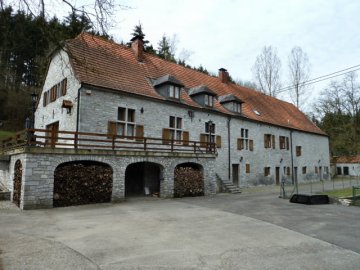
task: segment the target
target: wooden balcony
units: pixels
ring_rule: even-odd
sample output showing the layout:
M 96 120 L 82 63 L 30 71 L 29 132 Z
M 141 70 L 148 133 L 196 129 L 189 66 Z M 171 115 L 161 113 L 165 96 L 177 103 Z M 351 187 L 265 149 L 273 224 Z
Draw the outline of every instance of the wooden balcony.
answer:
M 216 154 L 217 151 L 215 143 L 195 141 L 175 140 L 168 140 L 160 138 L 146 137 L 122 136 L 97 133 L 91 133 L 67 131 L 55 130 L 33 129 L 28 129 L 17 133 L 13 136 L 0 141 L 0 154 L 6 154 L 14 150 L 26 147 L 28 148 L 47 149 L 87 149 L 98 150 L 121 151 L 162 152 L 176 153 L 207 154 Z

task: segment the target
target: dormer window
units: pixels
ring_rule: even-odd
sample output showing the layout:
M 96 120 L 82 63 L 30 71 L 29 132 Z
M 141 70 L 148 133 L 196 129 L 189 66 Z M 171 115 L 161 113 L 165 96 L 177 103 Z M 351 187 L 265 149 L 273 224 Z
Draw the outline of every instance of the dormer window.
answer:
M 211 107 L 213 107 L 213 96 L 209 95 L 206 94 L 205 97 L 205 105 Z
M 233 102 L 233 111 L 237 113 L 241 113 L 241 104 L 236 102 Z
M 180 97 L 180 88 L 179 86 L 171 85 L 169 87 L 169 97 L 172 98 L 179 99 Z
M 230 94 L 226 95 L 224 95 L 219 97 L 219 101 L 223 107 L 232 112 L 236 113 L 241 114 L 242 110 L 242 103 L 244 102 L 234 95 Z

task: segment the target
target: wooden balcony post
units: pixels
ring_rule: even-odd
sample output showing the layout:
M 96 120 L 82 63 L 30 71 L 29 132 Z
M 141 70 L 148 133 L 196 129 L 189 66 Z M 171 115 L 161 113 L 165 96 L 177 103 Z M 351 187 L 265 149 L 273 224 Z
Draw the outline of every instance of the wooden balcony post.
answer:
M 115 148 L 115 141 L 116 135 L 112 135 L 112 150 L 116 149 Z
M 146 151 L 147 147 L 147 138 L 144 138 L 144 151 Z
M 171 152 L 173 152 L 174 148 L 174 141 L 175 140 L 171 139 Z
M 74 137 L 74 146 L 76 150 L 78 147 L 78 132 L 75 132 Z

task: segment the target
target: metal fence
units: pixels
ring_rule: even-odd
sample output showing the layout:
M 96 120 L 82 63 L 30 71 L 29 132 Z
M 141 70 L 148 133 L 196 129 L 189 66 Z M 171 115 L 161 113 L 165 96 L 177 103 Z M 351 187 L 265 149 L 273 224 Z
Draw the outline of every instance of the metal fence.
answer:
M 292 195 L 297 193 L 300 194 L 311 194 L 309 195 L 325 192 L 342 189 L 351 188 L 354 186 L 356 187 L 360 187 L 360 176 L 355 177 L 335 177 L 328 180 L 309 180 L 304 183 L 292 184 L 285 183 L 279 187 L 279 195 L 282 197 L 288 198 Z

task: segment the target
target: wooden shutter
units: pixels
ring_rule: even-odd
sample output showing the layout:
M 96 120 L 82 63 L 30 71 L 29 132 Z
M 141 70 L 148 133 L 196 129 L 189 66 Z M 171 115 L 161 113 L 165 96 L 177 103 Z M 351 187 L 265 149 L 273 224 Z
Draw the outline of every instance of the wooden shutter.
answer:
M 275 135 L 271 135 L 272 139 L 272 148 L 275 149 Z
M 171 130 L 169 129 L 164 128 L 162 134 L 163 144 L 170 144 L 171 140 Z
M 61 95 L 64 96 L 66 95 L 67 91 L 67 78 L 66 78 L 62 81 L 61 86 Z
M 45 107 L 47 104 L 48 96 L 48 92 L 46 92 L 48 91 L 44 92 L 43 99 L 43 106 Z
M 216 136 L 216 144 L 217 148 L 221 148 L 222 145 L 221 136 Z
M 286 149 L 289 150 L 289 137 L 286 137 Z
M 187 145 L 185 146 L 189 145 L 189 132 L 187 131 L 183 131 L 183 145 Z
M 290 167 L 287 167 L 287 175 L 290 175 L 291 174 L 290 169 Z
M 108 138 L 111 138 L 116 135 L 116 122 L 109 121 L 108 124 L 108 130 L 107 135 L 108 133 Z
M 238 139 L 237 142 L 237 146 L 238 150 L 240 150 L 244 149 L 244 140 L 242 139 Z
M 142 125 L 136 125 L 135 135 L 136 139 L 136 141 L 142 141 L 144 136 L 144 126 Z
M 249 140 L 249 150 L 252 151 L 253 151 L 253 140 Z
M 246 173 L 250 173 L 250 164 L 246 164 Z
M 264 146 L 265 148 L 269 148 L 269 138 L 268 134 L 264 134 Z
M 206 136 L 208 135 L 204 134 L 200 134 L 200 146 L 202 147 L 206 147 Z

